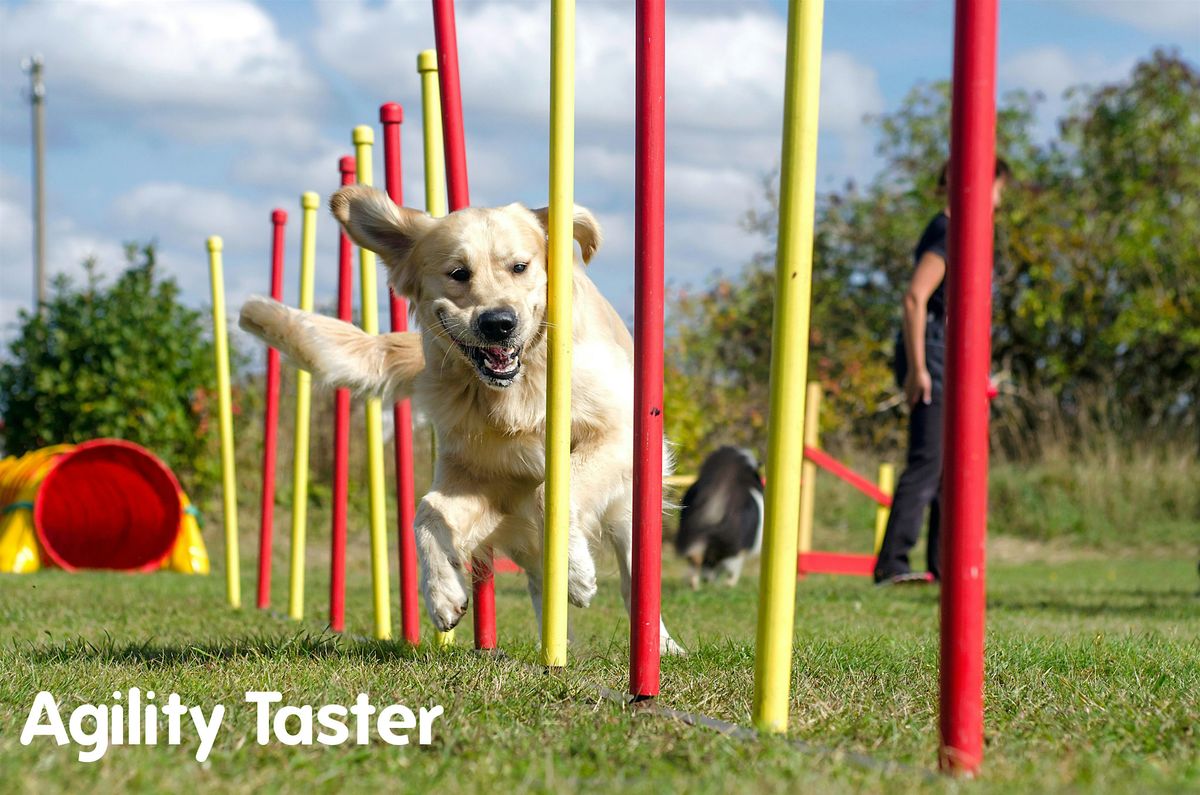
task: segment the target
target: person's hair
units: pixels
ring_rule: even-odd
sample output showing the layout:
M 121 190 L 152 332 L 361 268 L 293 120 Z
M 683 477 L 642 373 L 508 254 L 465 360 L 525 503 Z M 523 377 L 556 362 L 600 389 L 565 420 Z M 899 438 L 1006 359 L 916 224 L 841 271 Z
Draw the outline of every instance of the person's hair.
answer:
M 1009 179 L 1012 173 L 1010 167 L 1003 158 L 997 157 L 995 161 L 994 180 L 1005 179 Z M 950 163 L 948 158 L 943 164 L 939 172 L 937 183 L 938 191 L 943 191 L 947 188 Z

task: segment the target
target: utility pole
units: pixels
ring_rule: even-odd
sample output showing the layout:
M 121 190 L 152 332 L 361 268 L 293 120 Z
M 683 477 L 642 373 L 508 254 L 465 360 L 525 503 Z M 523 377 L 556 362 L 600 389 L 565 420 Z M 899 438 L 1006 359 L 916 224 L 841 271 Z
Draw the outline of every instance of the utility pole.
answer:
M 39 314 L 43 312 L 46 298 L 45 251 L 45 189 L 44 166 L 45 143 L 44 138 L 44 111 L 45 89 L 42 79 L 43 60 L 38 54 L 24 60 L 21 67 L 30 74 L 30 98 L 32 109 L 34 183 L 33 188 L 34 210 L 34 246 L 35 306 Z

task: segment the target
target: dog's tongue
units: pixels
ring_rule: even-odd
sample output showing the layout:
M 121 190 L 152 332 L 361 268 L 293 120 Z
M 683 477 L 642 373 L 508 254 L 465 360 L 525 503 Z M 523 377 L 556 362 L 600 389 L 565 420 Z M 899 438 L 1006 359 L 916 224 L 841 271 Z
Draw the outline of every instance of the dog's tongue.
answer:
M 503 371 L 509 369 L 513 363 L 515 356 L 515 349 L 504 347 L 485 347 L 484 351 L 489 367 L 497 371 Z

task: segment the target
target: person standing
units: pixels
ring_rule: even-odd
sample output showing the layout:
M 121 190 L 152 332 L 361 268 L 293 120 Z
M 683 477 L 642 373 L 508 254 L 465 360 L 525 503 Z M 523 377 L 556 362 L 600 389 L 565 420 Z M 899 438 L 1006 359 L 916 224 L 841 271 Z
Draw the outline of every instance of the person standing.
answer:
M 894 371 L 898 386 L 902 387 L 910 410 L 908 447 L 905 468 L 897 484 L 885 534 L 874 569 L 874 582 L 879 585 L 939 581 L 940 498 L 943 454 L 943 406 L 947 308 L 944 280 L 949 266 L 947 251 L 950 209 L 943 209 L 928 223 L 915 249 L 913 276 L 903 298 L 901 331 L 897 338 Z M 927 508 L 929 512 L 927 572 L 913 572 L 908 555 L 918 540 Z M 998 207 L 1011 169 L 1000 158 L 996 159 L 992 196 L 993 211 Z M 938 182 L 939 191 L 947 191 L 949 164 L 943 165 Z

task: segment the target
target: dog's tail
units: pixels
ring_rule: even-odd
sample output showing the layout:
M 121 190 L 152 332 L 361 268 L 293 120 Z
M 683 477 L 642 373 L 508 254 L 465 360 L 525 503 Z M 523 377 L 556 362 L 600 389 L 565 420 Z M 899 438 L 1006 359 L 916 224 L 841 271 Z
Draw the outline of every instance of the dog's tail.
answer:
M 426 365 L 420 335 L 413 331 L 370 336 L 354 325 L 336 319 L 290 308 L 269 298 L 253 296 L 241 308 L 239 323 L 241 328 L 281 351 L 292 364 L 311 373 L 322 384 L 333 387 L 348 388 L 361 395 L 396 400 L 410 396 L 413 381 Z

